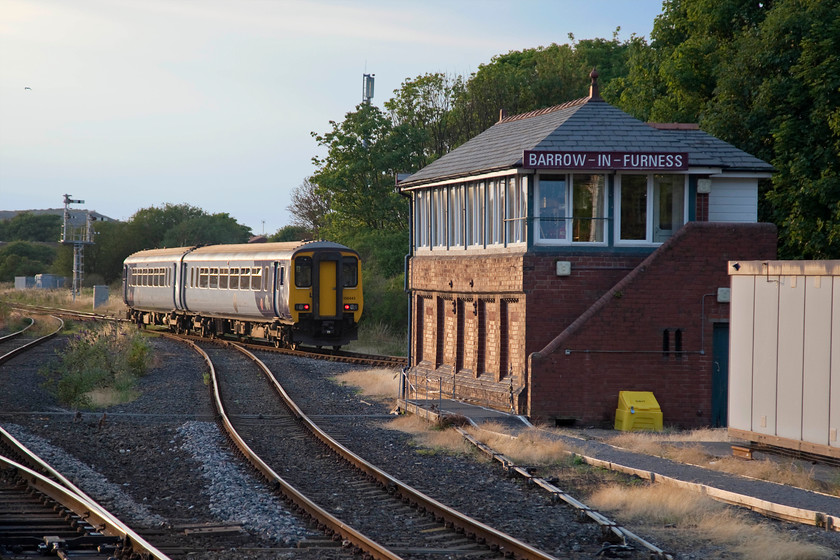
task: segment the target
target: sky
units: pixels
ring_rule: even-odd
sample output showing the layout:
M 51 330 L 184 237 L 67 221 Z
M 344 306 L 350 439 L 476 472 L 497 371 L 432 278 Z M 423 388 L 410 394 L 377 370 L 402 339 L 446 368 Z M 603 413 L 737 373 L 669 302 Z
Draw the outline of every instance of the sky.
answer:
M 467 76 L 501 53 L 570 42 L 569 32 L 577 39 L 610 38 L 619 26 L 618 40 L 650 35 L 655 17 L 661 12 L 662 0 L 311 0 L 0 0 L 0 211 L 63 207 L 64 193 L 86 202 L 72 206 L 97 211 L 114 219 L 127 220 L 139 209 L 186 203 L 212 214 L 226 213 L 257 234 L 271 234 L 291 222 L 291 192 L 315 171 L 311 158 L 326 154 L 310 133 L 325 133 L 361 102 L 363 74 L 375 74 L 374 104 L 381 108 L 406 79 L 437 72 Z

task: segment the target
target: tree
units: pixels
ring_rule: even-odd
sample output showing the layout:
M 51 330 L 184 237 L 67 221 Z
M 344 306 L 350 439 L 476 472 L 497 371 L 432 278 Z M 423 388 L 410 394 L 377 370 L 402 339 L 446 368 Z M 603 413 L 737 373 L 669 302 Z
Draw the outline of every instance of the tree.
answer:
M 422 167 L 449 152 L 458 140 L 451 115 L 456 97 L 464 91 L 464 83 L 462 77 L 452 77 L 442 73 L 428 74 L 404 81 L 400 89 L 395 91 L 395 96 L 383 104 L 389 113 L 393 125 L 398 126 L 409 127 L 416 132 L 422 145 L 422 157 L 415 162 L 418 168 Z
M 162 240 L 163 246 L 171 247 L 201 245 L 243 243 L 247 242 L 251 235 L 251 229 L 239 223 L 227 213 L 206 214 L 202 212 L 200 215 L 188 218 L 167 230 Z
M 765 19 L 736 42 L 736 55 L 722 66 L 717 94 L 703 123 L 711 130 L 732 142 L 752 149 L 773 164 L 779 172 L 772 179 L 763 216 L 780 227 L 780 255 L 784 258 L 840 258 L 840 3 L 811 0 L 779 0 L 773 4 Z
M 669 0 L 655 23 L 650 46 L 641 40 L 632 46 L 628 77 L 613 85 L 621 108 L 644 120 L 698 122 L 705 130 L 773 164 L 778 171 L 760 191 L 759 219 L 777 224 L 780 234 L 779 254 L 783 258 L 838 258 L 840 252 L 840 86 L 840 3 L 815 0 L 776 0 L 770 3 L 747 0 Z
M 14 241 L 0 247 L 0 282 L 13 282 L 16 276 L 33 276 L 37 274 L 48 272 L 56 256 L 56 251 L 51 247 L 26 241 Z
M 399 231 L 408 229 L 408 203 L 395 190 L 395 176 L 399 172 L 418 168 L 417 162 L 422 161 L 422 135 L 407 125 L 394 126 L 382 111 L 373 105 L 362 103 L 340 123 L 330 122 L 332 130 L 321 135 L 312 133 L 319 145 L 327 148 L 328 154 L 325 158 L 314 157 L 313 162 L 317 169 L 310 179 L 320 196 L 330 201 L 331 209 L 327 216 L 326 234 L 332 238 L 340 237 L 343 232 L 350 232 L 360 228 L 375 231 Z
M 292 193 L 292 204 L 287 207 L 293 217 L 293 224 L 301 230 L 305 230 L 306 237 L 319 239 L 321 230 L 325 224 L 327 215 L 330 209 L 330 192 L 325 189 L 320 190 L 307 177 Z M 296 239 L 303 239 L 303 236 Z
M 57 215 L 51 214 L 36 215 L 30 212 L 24 212 L 16 215 L 9 220 L 0 221 L 0 240 L 9 241 L 58 242 L 61 234 L 62 217 Z
M 269 236 L 268 241 L 273 242 L 282 242 L 299 241 L 309 239 L 317 239 L 310 230 L 305 227 L 296 225 L 287 225 L 277 230 L 273 235 Z

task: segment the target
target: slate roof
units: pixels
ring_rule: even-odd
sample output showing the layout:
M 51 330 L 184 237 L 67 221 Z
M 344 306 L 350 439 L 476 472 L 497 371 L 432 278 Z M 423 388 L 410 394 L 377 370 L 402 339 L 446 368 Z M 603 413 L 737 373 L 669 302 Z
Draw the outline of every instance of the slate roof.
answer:
M 732 171 L 770 172 L 774 170 L 771 165 L 741 150 L 698 129 L 679 126 L 648 125 L 604 101 L 599 97 L 586 97 L 561 105 L 503 119 L 482 133 L 400 182 L 400 188 L 409 188 L 431 182 L 520 167 L 524 150 L 570 151 L 659 152 L 688 152 L 689 167 L 712 167 Z

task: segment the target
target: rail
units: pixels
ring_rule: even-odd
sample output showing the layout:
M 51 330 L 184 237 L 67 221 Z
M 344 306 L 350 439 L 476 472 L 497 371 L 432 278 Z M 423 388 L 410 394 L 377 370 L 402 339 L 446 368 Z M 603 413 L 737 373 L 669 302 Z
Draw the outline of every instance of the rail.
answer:
M 253 451 L 235 429 L 224 408 L 219 390 L 219 385 L 214 367 L 208 355 L 192 341 L 182 338 L 178 340 L 183 340 L 202 356 L 210 371 L 210 376 L 213 384 L 214 402 L 220 421 L 233 442 L 251 464 L 270 482 L 276 485 L 282 494 L 301 508 L 309 515 L 331 531 L 361 550 L 377 559 L 388 560 L 401 560 L 401 558 L 333 516 L 306 497 L 280 476 Z M 240 349 L 255 361 L 264 372 L 268 371 L 267 367 L 247 350 Z M 268 376 L 273 379 L 269 372 Z
M 465 533 L 482 537 L 485 542 L 502 550 L 516 558 L 531 560 L 552 560 L 554 557 L 474 519 L 470 518 L 403 483 L 352 452 L 330 436 L 314 423 L 296 404 L 277 381 L 263 362 L 249 351 L 235 344 L 231 344 L 257 364 L 270 381 L 297 418 L 301 420 L 314 435 L 337 454 L 385 487 L 394 489 L 401 495 L 431 513 L 436 517 L 463 529 Z
M 0 455 L 0 469 L 14 469 L 21 478 L 35 491 L 47 496 L 75 513 L 103 534 L 119 537 L 124 546 L 130 546 L 134 553 L 143 555 L 151 560 L 169 560 L 169 557 L 162 553 L 96 502 L 27 448 L 0 426 L 0 441 L 24 462 L 18 462 L 8 457 Z

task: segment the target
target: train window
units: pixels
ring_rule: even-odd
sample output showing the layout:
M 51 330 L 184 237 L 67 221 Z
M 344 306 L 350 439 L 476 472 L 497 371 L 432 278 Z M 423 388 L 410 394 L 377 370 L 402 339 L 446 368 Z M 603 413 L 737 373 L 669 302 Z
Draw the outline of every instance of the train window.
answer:
M 281 266 L 279 270 L 279 284 L 280 286 L 284 285 L 285 277 L 285 267 Z
M 194 286 L 195 288 L 194 275 L 194 269 L 190 268 L 189 283 L 189 287 L 193 288 Z
M 261 290 L 261 284 L 262 284 L 261 280 L 262 268 L 252 268 L 251 287 L 252 290 Z
M 209 269 L 205 267 L 199 268 L 199 288 L 207 288 L 209 285 Z
M 225 268 L 220 268 L 219 285 L 219 289 L 228 289 L 228 279 L 229 269 Z
M 219 268 L 210 268 L 209 277 L 209 285 L 210 289 L 219 287 L 218 281 L 219 275 Z
M 160 279 L 159 270 L 161 269 L 156 268 L 152 270 L 152 285 L 156 287 L 161 285 L 160 284 Z
M 242 268 L 240 271 L 240 284 L 239 289 L 246 290 L 250 289 L 250 268 Z
M 354 258 L 344 258 L 342 262 L 342 277 L 343 287 L 355 287 L 358 283 L 358 271 L 357 260 Z
M 299 257 L 295 259 L 295 286 L 300 287 L 312 287 L 312 257 Z
M 230 268 L 229 289 L 239 289 L 239 268 Z

